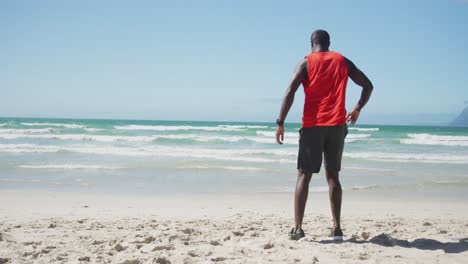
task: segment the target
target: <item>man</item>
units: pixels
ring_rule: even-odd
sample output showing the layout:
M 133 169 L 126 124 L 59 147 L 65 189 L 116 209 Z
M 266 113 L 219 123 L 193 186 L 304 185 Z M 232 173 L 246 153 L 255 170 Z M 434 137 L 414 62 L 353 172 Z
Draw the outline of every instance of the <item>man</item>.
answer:
M 291 240 L 300 240 L 306 238 L 302 226 L 309 185 L 313 173 L 319 173 L 322 162 L 322 153 L 325 160 L 326 177 L 329 188 L 329 195 L 333 220 L 333 228 L 332 235 L 334 240 L 342 240 L 343 235 L 340 224 L 340 219 L 342 195 L 342 190 L 339 179 L 344 142 L 347 131 L 346 123 L 355 124 L 359 117 L 360 112 L 369 99 L 373 89 L 373 85 L 363 72 L 358 69 L 351 61 L 336 52 L 329 51 L 330 37 L 325 30 L 317 30 L 311 35 L 312 52 L 299 63 L 293 75 L 292 79 L 282 102 L 279 118 L 277 120 L 276 141 L 281 145 L 284 138 L 284 122 L 294 100 L 294 95 L 302 82 L 305 94 L 305 99 L 302 122 L 302 127 L 300 131 L 299 150 L 297 165 L 298 173 L 294 199 L 295 225 L 289 234 Z M 346 89 L 348 77 L 363 88 L 360 99 L 354 109 L 346 115 L 345 102 Z

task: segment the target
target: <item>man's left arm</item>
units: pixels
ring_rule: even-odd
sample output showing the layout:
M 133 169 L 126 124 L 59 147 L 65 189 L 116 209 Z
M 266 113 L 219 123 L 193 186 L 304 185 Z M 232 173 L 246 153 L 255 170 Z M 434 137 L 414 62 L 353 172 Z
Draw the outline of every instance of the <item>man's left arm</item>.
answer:
M 293 76 L 287 89 L 281 105 L 280 115 L 277 121 L 276 140 L 279 144 L 283 144 L 284 138 L 284 122 L 289 111 L 294 101 L 295 94 L 298 89 L 300 85 L 307 77 L 307 59 L 303 59 L 297 66 L 293 74 Z

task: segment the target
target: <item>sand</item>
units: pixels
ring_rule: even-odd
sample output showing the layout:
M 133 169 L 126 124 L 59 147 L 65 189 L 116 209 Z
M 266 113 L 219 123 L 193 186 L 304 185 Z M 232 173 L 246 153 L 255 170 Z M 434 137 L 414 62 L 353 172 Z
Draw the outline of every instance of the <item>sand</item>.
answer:
M 331 217 L 326 193 L 314 193 L 310 195 L 304 223 L 304 227 L 308 240 L 300 242 L 288 240 L 287 233 L 292 226 L 292 193 L 225 194 L 162 196 L 124 196 L 83 193 L 67 193 L 27 191 L 1 191 L 0 196 L 0 263 L 327 263 L 468 263 L 468 206 L 466 201 L 446 201 L 437 199 L 397 197 L 365 193 L 345 193 L 343 208 L 342 226 L 345 234 L 345 242 L 333 242 L 329 240 Z

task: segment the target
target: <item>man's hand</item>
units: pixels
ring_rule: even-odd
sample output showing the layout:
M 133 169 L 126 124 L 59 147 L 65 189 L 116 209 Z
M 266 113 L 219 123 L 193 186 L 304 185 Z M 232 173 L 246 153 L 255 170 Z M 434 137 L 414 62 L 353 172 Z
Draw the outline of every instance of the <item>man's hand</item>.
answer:
M 278 144 L 283 144 L 284 138 L 284 126 L 279 126 L 278 124 L 276 131 L 276 140 Z
M 349 114 L 348 112 L 347 118 L 347 122 L 351 124 L 352 125 L 354 125 L 358 119 L 360 114 L 360 111 L 359 111 L 355 109 L 353 109 Z

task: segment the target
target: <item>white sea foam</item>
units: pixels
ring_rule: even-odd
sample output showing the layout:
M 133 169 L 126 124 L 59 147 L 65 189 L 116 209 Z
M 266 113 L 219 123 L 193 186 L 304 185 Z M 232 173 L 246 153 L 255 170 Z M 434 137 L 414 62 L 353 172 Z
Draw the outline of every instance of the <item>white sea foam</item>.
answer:
M 272 137 L 270 138 L 275 138 L 276 134 L 276 132 L 274 131 L 256 131 L 256 134 L 261 136 Z M 290 132 L 285 132 L 285 138 L 289 138 L 287 137 L 293 138 L 297 138 L 299 137 L 299 133 L 297 131 L 296 133 Z
M 360 185 L 354 185 L 356 186 L 346 188 L 346 189 L 351 190 L 367 190 L 376 189 L 380 187 L 382 187 L 382 186 L 374 184 L 370 185 L 364 185 L 358 186 Z
M 93 132 L 104 131 L 104 129 L 94 128 L 84 128 L 85 130 L 89 132 Z
M 443 135 L 423 134 L 408 134 L 408 138 L 400 140 L 400 143 L 405 144 L 429 145 L 433 145 L 454 146 L 468 146 L 468 136 L 453 136 Z
M 9 124 L 5 123 L 0 123 L 0 127 L 7 126 Z
M 345 137 L 348 139 L 366 139 L 371 137 L 371 134 L 349 134 Z
M 458 164 L 468 164 L 468 156 L 460 155 L 438 154 L 402 153 L 395 153 L 373 152 L 361 152 L 353 153 L 345 152 L 344 157 L 377 161 L 390 162 L 399 162 L 406 163 L 410 162 L 421 163 L 435 163 Z
M 262 129 L 269 128 L 269 126 L 250 125 L 218 125 L 218 127 L 230 128 L 239 129 L 245 129 L 243 128 L 252 129 Z
M 25 122 L 20 124 L 27 126 L 50 126 L 57 127 L 74 128 L 83 128 L 86 126 L 77 124 L 58 123 L 45 123 L 39 122 L 29 123 Z
M 118 141 L 139 142 L 149 142 L 160 139 L 179 140 L 191 140 L 199 142 L 208 142 L 213 141 L 232 142 L 249 141 L 259 143 L 276 144 L 274 137 L 270 138 L 250 136 L 214 136 L 190 134 L 166 135 L 142 136 L 128 136 L 106 135 L 73 134 L 26 134 L 20 133 L 14 134 L 4 133 L 0 135 L 0 139 L 42 139 L 68 140 L 81 141 L 89 141 L 112 142 Z M 285 144 L 297 144 L 296 140 L 294 142 L 287 138 L 285 140 Z
M 125 167 L 120 166 L 98 165 L 76 164 L 49 164 L 45 165 L 22 165 L 18 166 L 19 168 L 36 169 L 46 169 L 67 170 L 75 170 L 79 169 L 88 170 L 111 170 L 124 169 Z
M 0 152 L 7 153 L 47 153 L 58 152 L 59 150 L 60 149 L 56 146 L 47 145 L 25 144 L 1 144 L 0 147 Z
M 267 169 L 263 168 L 256 167 L 252 167 L 232 166 L 200 166 L 196 165 L 198 166 L 182 166 L 178 168 L 183 169 L 191 169 L 210 170 L 224 170 L 243 171 L 267 171 Z
M 371 132 L 379 131 L 379 128 L 366 128 L 352 127 L 348 127 L 348 130 L 355 131 Z
M 371 134 L 349 134 L 348 133 L 347 138 L 354 139 L 360 139 L 367 138 L 371 137 Z M 272 131 L 256 131 L 256 134 L 261 136 L 272 137 L 274 138 L 276 132 Z M 285 132 L 285 137 L 297 138 L 299 137 L 299 133 L 287 132 Z
M 278 162 L 283 163 L 288 163 L 295 162 L 295 151 L 267 149 L 245 149 L 241 150 L 221 149 L 208 149 L 190 148 L 162 146 L 144 147 L 127 147 L 105 146 L 81 145 L 70 145 L 66 146 L 48 145 L 24 144 L 0 144 L 0 152 L 7 153 L 40 153 L 63 152 L 70 152 L 88 154 L 125 156 L 134 157 L 157 157 L 180 158 L 194 158 L 220 160 L 253 162 L 268 163 Z M 272 157 L 264 157 L 264 155 L 269 155 L 287 157 L 291 157 L 291 159 L 279 159 Z
M 16 134 L 22 134 L 41 133 L 53 133 L 55 130 L 51 128 L 41 128 L 37 129 L 0 129 L 0 135 L 1 133 Z
M 111 142 L 118 141 L 141 142 L 153 141 L 157 137 L 145 136 L 122 136 L 100 135 L 74 134 L 33 134 L 35 135 L 29 134 L 0 134 L 0 139 L 17 139 L 21 138 L 38 139 L 46 139 L 69 140 L 92 141 Z
M 139 125 L 127 125 L 125 126 L 114 126 L 115 129 L 122 130 L 138 130 L 143 131 L 147 130 L 152 131 L 187 131 L 192 130 L 213 131 L 244 131 L 247 129 L 244 129 L 236 127 L 223 127 L 219 126 L 215 127 L 205 126 L 161 126 Z

